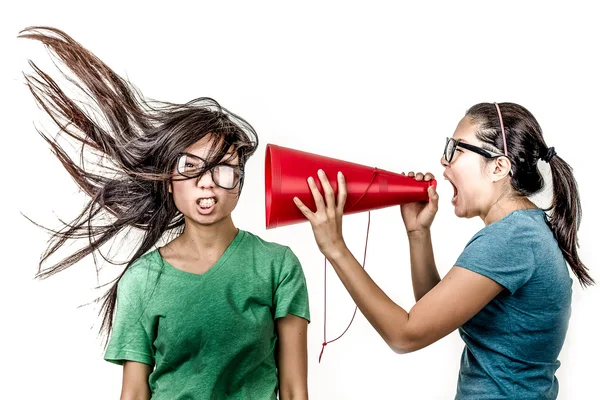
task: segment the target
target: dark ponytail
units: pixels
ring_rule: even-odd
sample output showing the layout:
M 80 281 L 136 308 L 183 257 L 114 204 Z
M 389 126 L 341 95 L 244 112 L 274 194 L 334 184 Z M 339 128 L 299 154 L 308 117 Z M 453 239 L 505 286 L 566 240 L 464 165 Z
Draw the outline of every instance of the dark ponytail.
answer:
M 543 138 L 541 128 L 534 116 L 522 106 L 512 103 L 499 103 L 505 129 L 507 151 L 511 164 L 511 187 L 520 195 L 529 196 L 539 192 L 544 186 L 544 181 L 537 165 L 540 160 L 548 162 L 551 170 L 553 186 L 553 204 L 546 210 L 550 227 L 566 260 L 582 286 L 592 285 L 594 281 L 589 274 L 587 268 L 580 259 L 577 252 L 578 243 L 577 234 L 581 218 L 581 207 L 577 185 L 571 168 L 564 160 L 557 156 L 553 147 L 548 147 Z M 480 103 L 470 108 L 466 113 L 478 126 L 476 135 L 488 150 L 503 154 L 505 149 L 496 106 L 492 103 Z
M 563 159 L 555 155 L 548 160 L 550 166 L 553 184 L 553 200 L 549 211 L 551 211 L 549 219 L 550 226 L 565 258 L 571 267 L 572 271 L 577 277 L 581 285 L 586 286 L 592 285 L 594 281 L 589 274 L 587 267 L 583 264 L 578 255 L 577 249 L 578 245 L 577 234 L 579 227 L 582 213 L 579 195 L 577 185 L 571 167 Z

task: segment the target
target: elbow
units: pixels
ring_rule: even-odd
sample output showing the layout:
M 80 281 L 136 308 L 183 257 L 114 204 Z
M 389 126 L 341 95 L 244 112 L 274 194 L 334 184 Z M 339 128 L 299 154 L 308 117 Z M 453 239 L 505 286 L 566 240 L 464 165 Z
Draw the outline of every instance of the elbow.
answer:
M 299 390 L 291 390 L 287 389 L 289 390 L 280 390 L 279 394 L 279 398 L 282 400 L 307 400 L 308 398 L 308 394 L 307 390 L 297 389 Z
M 387 339 L 386 338 L 386 342 L 391 349 L 397 354 L 406 354 L 414 352 L 424 347 L 421 342 L 417 337 L 405 333 L 401 333 Z
M 120 400 L 148 400 L 150 399 L 150 395 L 146 393 L 142 392 L 122 392 L 120 398 Z
M 388 344 L 393 351 L 397 354 L 407 354 L 415 351 L 419 349 L 415 346 L 414 346 L 409 343 L 401 343 L 396 342 L 392 343 L 388 343 Z
M 280 380 L 279 395 L 279 400 L 308 400 L 308 390 L 307 379 L 306 377 L 298 379 L 290 379 L 289 375 L 288 377 Z

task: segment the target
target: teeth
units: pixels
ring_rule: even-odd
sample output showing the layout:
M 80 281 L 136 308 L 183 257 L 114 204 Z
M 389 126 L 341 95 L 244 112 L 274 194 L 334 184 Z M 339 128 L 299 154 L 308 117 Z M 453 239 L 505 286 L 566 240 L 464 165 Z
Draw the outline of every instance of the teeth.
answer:
M 215 199 L 213 198 L 206 198 L 204 199 L 200 199 L 197 203 L 201 206 L 199 207 L 207 208 L 213 206 L 215 203 Z

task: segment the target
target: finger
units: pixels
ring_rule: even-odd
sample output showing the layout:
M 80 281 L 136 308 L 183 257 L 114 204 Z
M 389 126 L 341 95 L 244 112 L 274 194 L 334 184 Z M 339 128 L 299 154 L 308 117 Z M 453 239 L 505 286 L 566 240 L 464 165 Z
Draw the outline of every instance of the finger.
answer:
M 317 208 L 316 212 L 318 212 L 326 207 L 325 204 L 323 197 L 320 192 L 314 180 L 314 178 L 310 177 L 309 177 L 307 181 L 308 181 L 309 187 L 313 196 Z
M 344 176 L 342 172 L 338 172 L 338 177 L 337 175 L 338 183 L 338 190 L 337 207 L 338 213 L 342 213 L 343 215 L 343 212 L 347 197 L 347 190 L 346 181 Z
M 428 172 L 425 175 L 424 179 L 425 181 L 429 181 L 436 178 L 434 176 L 432 173 Z
M 415 179 L 419 181 L 423 180 L 424 176 L 424 174 L 420 172 L 419 172 L 415 175 Z
M 327 176 L 323 170 L 319 170 L 318 173 L 321 183 L 325 195 L 325 199 L 327 208 L 336 208 L 335 199 L 335 195 L 332 187 L 327 177 Z
M 439 196 L 434 186 L 430 186 L 428 189 L 429 201 L 427 206 L 432 208 L 433 210 L 437 210 L 438 206 Z
M 312 219 L 314 215 L 314 214 L 298 197 L 294 197 L 293 200 L 295 204 L 297 207 L 308 220 L 312 223 Z

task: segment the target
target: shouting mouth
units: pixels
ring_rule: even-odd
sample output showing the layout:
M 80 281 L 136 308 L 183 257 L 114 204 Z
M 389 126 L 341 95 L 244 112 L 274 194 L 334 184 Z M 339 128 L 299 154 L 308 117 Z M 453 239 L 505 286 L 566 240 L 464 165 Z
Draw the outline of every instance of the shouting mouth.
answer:
M 458 197 L 458 190 L 456 186 L 448 177 L 444 175 L 445 179 L 449 181 L 453 188 L 454 193 L 451 201 L 453 205 L 457 205 L 456 204 Z
M 197 200 L 197 204 L 201 210 L 205 211 L 209 211 L 210 210 L 215 206 L 216 202 L 216 198 L 212 197 L 207 197 L 209 198 L 201 198 Z

